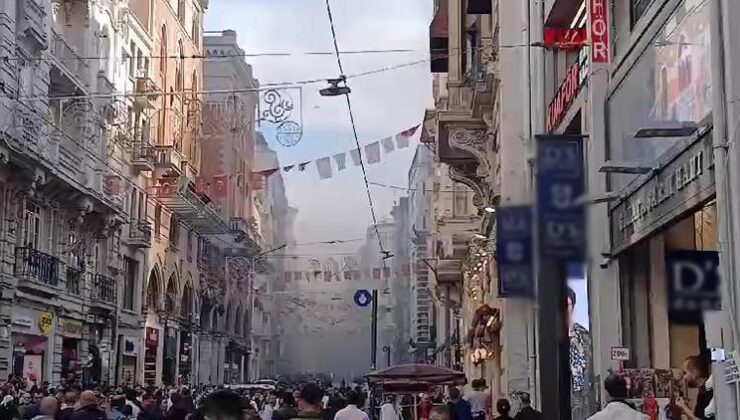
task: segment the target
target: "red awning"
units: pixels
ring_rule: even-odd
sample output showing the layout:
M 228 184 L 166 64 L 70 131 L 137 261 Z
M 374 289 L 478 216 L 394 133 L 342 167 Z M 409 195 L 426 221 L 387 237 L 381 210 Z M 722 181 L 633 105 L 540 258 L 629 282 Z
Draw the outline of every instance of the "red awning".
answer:
M 430 38 L 448 38 L 449 23 L 448 12 L 448 0 L 440 0 L 439 7 L 436 11 L 432 21 L 430 25 Z

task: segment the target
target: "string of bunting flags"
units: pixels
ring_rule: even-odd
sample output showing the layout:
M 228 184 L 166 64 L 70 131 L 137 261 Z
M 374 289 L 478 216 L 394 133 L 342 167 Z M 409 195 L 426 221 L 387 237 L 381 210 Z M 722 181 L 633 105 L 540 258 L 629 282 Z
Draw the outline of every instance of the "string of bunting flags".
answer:
M 348 165 L 347 155 L 354 166 L 361 166 L 361 155 L 365 160 L 366 164 L 371 165 L 379 163 L 382 159 L 382 155 L 386 155 L 391 153 L 397 149 L 403 149 L 409 147 L 411 139 L 418 129 L 420 125 L 417 125 L 400 132 L 395 135 L 384 138 L 365 145 L 362 151 L 357 148 L 352 149 L 347 152 L 342 152 L 323 157 L 315 160 L 309 160 L 295 164 L 285 165 L 281 167 L 272 168 L 254 173 L 262 176 L 266 178 L 282 169 L 283 172 L 288 173 L 295 169 L 299 172 L 304 172 L 311 163 L 315 163 L 320 179 L 328 179 L 333 176 L 335 167 L 337 172 L 345 170 Z
M 314 281 L 335 282 L 350 281 L 390 279 L 393 273 L 391 267 L 374 267 L 376 268 L 350 269 L 341 271 L 313 270 L 301 270 L 285 271 L 283 274 L 285 283 L 297 282 L 304 280 L 308 282 Z M 405 277 L 410 275 L 412 270 L 416 270 L 416 272 L 426 273 L 429 268 L 424 262 L 416 263 L 410 262 L 400 265 L 400 272 L 396 272 L 394 276 L 400 276 Z
M 347 169 L 348 165 L 347 154 L 353 166 L 361 166 L 361 156 L 369 166 L 381 162 L 383 155 L 387 155 L 398 149 L 408 148 L 412 138 L 420 126 L 417 125 L 391 136 L 375 141 L 364 146 L 362 152 L 357 148 L 316 159 L 255 172 L 249 174 L 249 186 L 246 181 L 244 174 L 231 175 L 220 174 L 209 177 L 197 176 L 192 180 L 197 194 L 206 195 L 214 199 L 223 199 L 228 197 L 231 183 L 236 181 L 237 187 L 257 189 L 263 189 L 263 181 L 271 175 L 281 170 L 286 173 L 290 172 L 295 169 L 299 172 L 304 172 L 312 162 L 316 165 L 320 180 L 333 177 L 335 166 L 337 172 Z M 108 198 L 120 199 L 131 190 L 131 183 L 126 183 L 122 177 L 117 175 L 103 175 L 103 192 Z M 172 180 L 153 187 L 157 191 L 157 195 L 167 195 L 181 188 L 187 188 L 186 178 Z

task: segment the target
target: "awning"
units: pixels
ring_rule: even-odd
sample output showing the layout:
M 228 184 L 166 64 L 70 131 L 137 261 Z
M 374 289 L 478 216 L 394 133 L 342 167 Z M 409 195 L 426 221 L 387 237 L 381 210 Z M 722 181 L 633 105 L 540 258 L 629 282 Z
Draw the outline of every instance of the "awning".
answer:
M 430 25 L 430 65 L 432 73 L 446 73 L 448 70 L 448 39 L 449 35 L 448 8 L 448 0 L 440 0 L 439 7 L 436 11 L 433 19 Z

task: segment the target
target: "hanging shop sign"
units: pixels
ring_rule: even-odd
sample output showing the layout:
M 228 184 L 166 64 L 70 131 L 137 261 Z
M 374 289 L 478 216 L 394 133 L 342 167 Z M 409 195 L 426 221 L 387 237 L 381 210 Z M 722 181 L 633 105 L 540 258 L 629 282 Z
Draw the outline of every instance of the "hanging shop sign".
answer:
M 68 320 L 63 320 L 61 324 L 61 335 L 71 338 L 82 338 L 82 323 L 78 321 Z
M 138 351 L 137 340 L 129 337 L 124 337 L 123 341 L 122 352 L 123 356 L 129 356 L 134 357 L 138 356 Z
M 589 0 L 589 24 L 591 40 L 591 59 L 592 63 L 608 63 L 610 58 L 609 43 L 608 9 L 607 0 Z
M 557 91 L 555 96 L 548 106 L 547 117 L 547 124 L 546 128 L 547 132 L 551 132 L 555 130 L 562 121 L 583 86 L 588 78 L 589 67 L 588 62 L 588 48 L 583 47 L 579 52 L 578 60 L 572 65 L 566 74 Z
M 585 189 L 583 145 L 583 138 L 579 136 L 547 135 L 538 135 L 537 140 L 537 162 L 536 166 L 538 241 L 539 257 L 561 261 L 583 261 L 585 256 L 585 213 L 583 205 L 576 205 L 576 199 L 583 196 Z
M 612 253 L 615 254 L 644 238 L 680 215 L 712 198 L 715 193 L 715 188 L 712 168 L 713 164 L 712 140 L 710 135 L 706 135 L 688 147 L 662 168 L 656 170 L 655 174 L 614 206 L 611 211 Z
M 533 246 L 532 208 L 528 206 L 503 206 L 498 208 L 496 229 L 497 245 L 496 260 L 498 268 L 499 293 L 500 297 L 527 297 L 532 296 L 534 283 L 533 260 Z
M 149 327 L 147 327 L 146 330 L 145 341 L 145 345 L 149 347 L 157 347 L 159 343 L 159 330 L 155 328 Z
M 721 310 L 721 297 L 719 271 L 719 257 L 717 251 L 704 251 L 683 250 L 679 251 L 666 251 L 666 270 L 668 282 L 669 312 L 674 314 L 685 315 L 701 314 L 706 311 L 716 311 Z

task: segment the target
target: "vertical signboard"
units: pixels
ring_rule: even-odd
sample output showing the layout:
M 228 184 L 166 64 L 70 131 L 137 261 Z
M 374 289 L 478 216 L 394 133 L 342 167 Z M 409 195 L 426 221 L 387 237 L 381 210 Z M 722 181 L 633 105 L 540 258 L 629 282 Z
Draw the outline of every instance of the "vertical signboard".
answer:
M 496 228 L 497 244 L 496 260 L 498 265 L 499 293 L 500 297 L 527 297 L 533 294 L 534 277 L 533 273 L 532 224 L 532 208 L 528 206 L 504 206 L 497 209 L 497 224 Z
M 607 0 L 589 0 L 589 24 L 591 57 L 592 63 L 608 63 L 610 55 L 608 12 L 608 7 Z
M 576 199 L 584 195 L 584 167 L 582 145 L 582 138 L 578 136 L 540 135 L 537 139 L 537 206 L 539 255 L 543 258 L 559 261 L 583 261 L 585 257 L 585 217 L 583 205 L 576 205 Z

